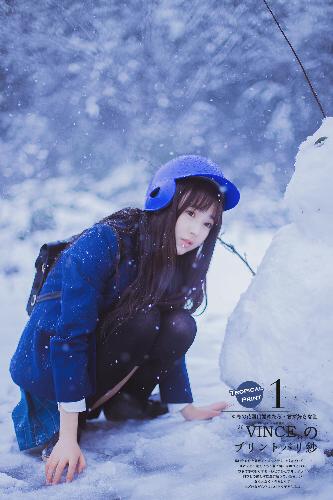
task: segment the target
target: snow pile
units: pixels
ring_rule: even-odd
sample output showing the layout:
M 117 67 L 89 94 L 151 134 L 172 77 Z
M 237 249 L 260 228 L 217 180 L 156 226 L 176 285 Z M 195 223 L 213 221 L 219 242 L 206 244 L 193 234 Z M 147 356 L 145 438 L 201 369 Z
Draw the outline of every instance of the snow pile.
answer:
M 220 359 L 221 379 L 233 388 L 237 388 L 243 381 L 252 380 L 264 386 L 264 399 L 256 409 L 270 411 L 275 405 L 275 385 L 270 385 L 281 378 L 281 406 L 293 413 L 316 414 L 319 446 L 324 449 L 333 447 L 332 425 L 333 420 L 332 384 L 333 380 L 332 369 L 333 338 L 332 334 L 333 314 L 332 300 L 333 294 L 333 273 L 332 254 L 333 234 L 331 227 L 333 212 L 333 177 L 332 172 L 333 142 L 333 118 L 326 118 L 316 133 L 301 144 L 296 160 L 295 173 L 287 187 L 283 203 L 289 215 L 289 223 L 279 229 L 273 239 L 248 290 L 243 294 L 228 322 Z M 302 433 L 305 427 L 312 424 L 308 419 L 302 422 L 289 420 L 290 424 L 296 425 L 298 432 Z

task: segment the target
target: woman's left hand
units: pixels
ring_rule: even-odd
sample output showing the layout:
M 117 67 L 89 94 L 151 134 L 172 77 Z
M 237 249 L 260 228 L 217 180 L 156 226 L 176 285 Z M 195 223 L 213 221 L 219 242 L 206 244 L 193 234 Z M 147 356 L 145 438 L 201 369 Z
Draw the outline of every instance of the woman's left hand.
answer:
M 189 404 L 181 410 L 182 416 L 187 420 L 201 420 L 210 419 L 214 417 L 219 416 L 223 410 L 227 409 L 229 407 L 233 404 L 223 401 L 199 407 Z

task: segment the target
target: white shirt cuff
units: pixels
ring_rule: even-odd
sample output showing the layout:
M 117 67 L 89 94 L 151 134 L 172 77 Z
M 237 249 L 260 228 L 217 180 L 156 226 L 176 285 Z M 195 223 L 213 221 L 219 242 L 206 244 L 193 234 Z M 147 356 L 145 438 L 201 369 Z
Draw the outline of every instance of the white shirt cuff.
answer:
M 60 412 L 60 403 L 62 407 L 66 412 L 81 412 L 86 411 L 86 405 L 85 398 L 82 398 L 84 399 L 78 401 L 72 402 L 58 402 L 58 409 Z
M 170 413 L 175 413 L 182 410 L 182 409 L 190 403 L 168 403 L 168 409 Z

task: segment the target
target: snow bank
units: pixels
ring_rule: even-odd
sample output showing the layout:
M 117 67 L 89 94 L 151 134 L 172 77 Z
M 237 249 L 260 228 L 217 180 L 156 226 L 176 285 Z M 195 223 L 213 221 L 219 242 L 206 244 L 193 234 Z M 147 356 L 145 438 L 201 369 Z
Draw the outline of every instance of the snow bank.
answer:
M 313 414 L 317 415 L 318 441 L 322 448 L 333 447 L 332 357 L 333 349 L 332 325 L 333 321 L 333 276 L 332 253 L 333 234 L 331 225 L 333 213 L 333 179 L 332 168 L 333 146 L 333 118 L 326 118 L 316 133 L 300 145 L 295 164 L 295 172 L 285 192 L 284 205 L 288 213 L 289 223 L 280 228 L 275 235 L 248 290 L 243 294 L 228 321 L 223 345 L 220 355 L 221 379 L 235 389 L 245 380 L 254 380 L 265 388 L 263 400 L 257 408 L 259 411 L 272 409 L 275 405 L 275 386 L 269 385 L 281 378 L 281 405 L 292 413 Z M 289 423 L 297 426 L 297 432 L 302 432 L 309 421 L 290 420 Z

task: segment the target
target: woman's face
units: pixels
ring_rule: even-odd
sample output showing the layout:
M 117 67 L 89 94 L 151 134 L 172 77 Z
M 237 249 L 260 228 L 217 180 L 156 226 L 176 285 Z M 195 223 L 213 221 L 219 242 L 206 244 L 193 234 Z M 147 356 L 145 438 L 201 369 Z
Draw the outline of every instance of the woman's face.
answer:
M 175 234 L 177 251 L 177 255 L 182 255 L 200 246 L 204 242 L 213 226 L 214 222 L 215 207 L 213 205 L 208 209 L 203 211 L 190 206 L 179 215 L 175 227 Z

